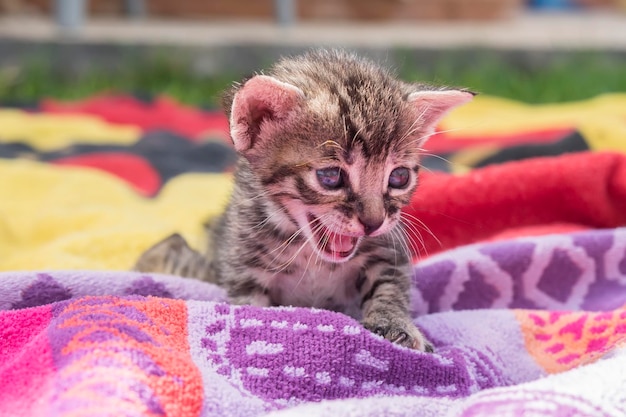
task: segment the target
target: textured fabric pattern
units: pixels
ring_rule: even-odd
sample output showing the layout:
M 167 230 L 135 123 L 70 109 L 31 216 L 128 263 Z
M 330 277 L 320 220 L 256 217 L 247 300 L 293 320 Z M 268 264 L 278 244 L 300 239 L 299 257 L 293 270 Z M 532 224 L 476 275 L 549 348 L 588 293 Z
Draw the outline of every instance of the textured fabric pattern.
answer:
M 53 415 L 219 415 L 243 416 L 282 415 L 319 415 L 480 416 L 571 416 L 618 416 L 626 413 L 624 392 L 626 387 L 626 308 L 626 229 L 617 228 L 468 245 L 416 263 L 413 290 L 416 321 L 436 347 L 436 354 L 420 353 L 396 346 L 364 330 L 359 323 L 341 314 L 315 309 L 238 307 L 224 303 L 224 292 L 210 284 L 169 276 L 116 272 L 17 272 L 0 274 L 2 367 L 0 373 L 2 381 L 16 381 L 0 397 L 1 415 L 37 415 L 39 409 L 54 410 Z

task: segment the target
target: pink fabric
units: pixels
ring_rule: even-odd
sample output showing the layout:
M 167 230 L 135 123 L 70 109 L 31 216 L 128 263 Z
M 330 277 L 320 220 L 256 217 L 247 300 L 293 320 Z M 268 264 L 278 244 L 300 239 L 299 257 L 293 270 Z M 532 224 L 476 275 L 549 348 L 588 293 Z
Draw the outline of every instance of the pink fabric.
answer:
M 51 319 L 51 305 L 38 307 L 19 311 L 7 311 L 0 315 L 0 375 L 2 375 L 2 383 L 0 387 L 0 415 L 4 417 L 15 416 L 42 416 L 48 413 L 50 391 L 47 389 L 55 375 L 51 350 L 45 330 L 49 326 Z

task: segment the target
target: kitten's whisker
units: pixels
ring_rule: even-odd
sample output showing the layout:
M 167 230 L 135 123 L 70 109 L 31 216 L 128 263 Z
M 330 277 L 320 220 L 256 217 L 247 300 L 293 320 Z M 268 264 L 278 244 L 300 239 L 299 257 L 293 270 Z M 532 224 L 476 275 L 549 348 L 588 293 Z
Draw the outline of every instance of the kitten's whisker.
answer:
M 444 157 L 443 156 L 432 153 L 430 153 L 422 152 L 420 155 L 433 157 L 445 162 L 449 165 L 454 165 L 456 164 Z M 457 164 L 455 165 L 460 165 L 461 164 Z M 421 163 L 420 166 L 422 166 Z
M 401 137 L 400 142 L 405 142 L 403 141 L 407 138 L 411 136 L 423 126 L 418 126 L 418 123 L 421 123 L 426 110 L 424 110 L 418 116 L 411 124 L 409 127 L 408 131 Z
M 308 270 L 312 256 L 309 257 L 305 266 L 302 274 L 298 280 L 292 291 L 292 295 L 296 291 L 304 279 Z M 312 252 L 316 259 L 315 265 L 319 259 L 321 259 L 317 251 L 313 250 Z M 324 226 L 320 223 L 314 231 L 313 230 L 314 235 Z M 296 256 L 300 253 L 304 246 L 301 246 L 297 252 Z M 315 306 L 318 300 L 315 299 L 313 304 Z M 323 219 L 325 216 L 320 217 Z M 309 243 L 308 241 L 304 243 Z M 320 265 L 321 268 L 321 262 Z
M 291 235 L 283 242 L 278 246 L 268 253 L 268 254 L 272 254 L 280 250 L 280 252 L 276 255 L 275 259 L 280 256 L 289 245 L 301 234 L 302 230 L 302 229 L 303 228 L 299 229 Z
M 413 230 L 418 230 L 418 226 L 421 226 L 423 230 L 430 231 L 423 221 L 422 221 L 417 217 L 403 210 L 401 213 L 401 217 L 405 224 Z M 436 237 L 431 232 L 431 236 L 436 239 Z
M 323 219 L 324 220 L 331 217 L 333 215 L 329 214 L 326 214 L 319 218 L 318 219 L 319 221 L 317 225 L 315 230 L 313 230 L 315 236 L 321 229 L 322 231 L 325 227 L 327 230 L 327 226 L 323 223 Z M 321 249 L 325 249 L 330 239 L 330 237 L 327 233 L 323 233 L 321 237 L 320 242 Z
M 405 238 L 405 241 L 407 245 L 407 250 L 411 258 L 416 257 L 421 257 L 421 253 L 429 254 L 426 247 L 422 236 L 419 230 L 415 229 L 412 225 L 403 221 L 402 223 L 401 232 Z M 411 229 L 414 233 L 408 233 Z
M 278 251 L 280 251 L 275 255 L 270 264 L 266 270 L 275 272 L 276 274 L 282 271 L 288 267 L 293 261 L 296 257 L 292 257 L 283 263 L 276 266 L 272 266 L 282 255 L 300 234 L 304 231 L 304 227 L 301 227 L 288 238 L 278 246 L 268 253 L 268 256 Z M 306 238 L 303 243 L 304 245 L 308 242 Z
M 274 272 L 274 276 L 282 272 L 293 263 L 293 262 L 298 256 L 302 250 L 309 243 L 306 241 L 304 241 L 292 256 L 286 261 L 282 264 L 272 268 L 271 271 Z
M 256 225 L 252 226 L 252 230 L 259 230 L 266 226 L 267 224 L 271 222 L 272 219 L 278 215 L 278 213 L 276 212 L 272 212 L 263 220 Z M 275 225 L 279 227 L 280 227 L 284 221 L 284 219 L 280 219 L 280 221 Z
M 405 251 L 406 256 L 411 260 L 415 257 L 417 252 L 416 245 L 412 240 L 410 236 L 404 228 L 404 224 L 400 223 L 400 227 L 398 227 L 397 234 L 401 237 L 399 238 L 403 245 L 402 250 Z
M 354 135 L 350 141 L 350 147 L 353 148 L 354 146 L 354 142 L 355 142 L 357 138 L 364 129 L 366 127 L 361 127 L 356 131 Z
M 421 220 L 417 217 L 411 214 L 404 211 L 402 211 L 400 216 L 404 216 L 407 218 L 414 224 L 417 226 L 420 226 L 435 239 L 440 246 L 443 246 L 442 242 L 438 239 L 428 226 Z M 413 222 L 415 222 L 418 224 L 413 223 Z
M 279 256 L 281 255 L 288 245 L 292 243 L 304 230 L 306 226 L 305 226 L 300 228 L 293 233 L 283 242 L 267 254 L 271 254 L 279 250 L 281 250 L 281 251 L 275 258 L 275 259 Z M 310 222 L 309 224 L 307 226 L 310 226 Z
M 418 163 L 418 165 L 421 171 L 422 170 L 423 170 L 427 172 L 432 173 L 436 171 L 432 171 L 434 170 L 430 168 L 425 166 L 420 163 L 419 165 Z
M 310 243 L 306 238 L 303 243 L 294 254 L 286 263 L 286 264 L 285 268 L 291 264 L 300 254 L 306 245 L 310 244 Z M 316 234 L 319 229 L 312 229 L 314 234 Z M 319 227 L 324 227 L 320 223 Z
M 285 261 L 277 265 L 273 265 L 275 261 L 279 260 L 280 254 L 281 256 L 289 245 L 286 245 L 281 252 L 274 257 L 271 262 L 272 264 L 265 270 L 269 272 L 274 272 L 274 276 L 283 271 L 292 264 L 297 257 L 299 250 L 295 254 Z M 305 241 L 301 244 L 300 248 L 304 247 L 308 243 Z
M 416 132 L 423 127 L 423 119 L 428 109 L 429 108 L 424 108 L 421 112 L 413 121 L 409 127 L 406 133 L 400 138 L 399 143 L 403 143 L 407 138 L 411 136 Z M 426 136 L 424 136 L 417 140 L 409 142 L 409 145 L 412 146 L 415 142 L 419 142 Z
M 345 150 L 338 142 L 329 139 L 329 140 L 326 141 L 317 146 L 317 148 L 320 148 L 325 146 L 329 146 L 334 147 L 342 151 L 346 151 Z
M 399 251 L 405 255 L 410 261 L 413 257 L 413 252 L 412 247 L 413 245 L 404 229 L 404 225 L 402 219 L 400 218 L 397 223 L 397 226 L 392 230 L 394 238 L 400 245 Z M 394 245 L 394 250 L 396 249 Z
M 430 133 L 419 137 L 415 139 L 410 142 L 412 144 L 420 143 L 422 142 L 429 137 L 438 134 L 442 134 L 460 131 L 467 130 L 467 127 L 460 127 L 456 128 L 453 128 L 442 130 L 435 131 L 434 133 Z M 420 147 L 416 148 L 420 151 L 423 151 L 427 149 L 425 149 Z
M 456 167 L 468 169 L 472 168 L 471 167 L 465 164 L 457 163 L 458 162 L 453 162 L 439 155 L 433 154 L 424 154 L 424 155 L 436 158 L 446 163 L 450 168 Z M 439 171 L 436 169 L 431 169 L 421 163 L 417 165 L 422 169 L 426 171 L 431 173 Z
M 434 211 L 428 210 L 427 212 L 436 214 L 444 217 L 447 219 L 453 220 L 453 221 L 461 223 L 468 226 L 475 226 L 475 223 L 459 218 L 460 217 L 451 216 L 441 211 Z M 416 202 L 415 201 L 411 201 L 406 207 L 410 208 L 416 211 L 418 211 L 422 209 L 418 206 L 420 205 L 416 206 Z M 427 211 L 425 210 L 421 210 L 425 212 Z
M 394 259 L 394 266 L 398 266 L 398 258 L 397 260 L 398 254 L 398 250 L 396 246 L 396 241 L 398 241 L 402 246 L 402 240 L 401 236 L 398 236 L 397 227 L 394 227 L 390 232 L 390 241 L 391 239 L 393 245 Z
M 277 248 L 270 252 L 271 254 L 280 248 L 283 249 L 276 255 L 272 261 L 272 263 L 277 260 L 284 252 L 298 235 L 304 231 L 305 227 L 311 227 L 315 220 L 302 227 L 299 229 Z M 305 239 L 304 241 L 291 257 L 282 264 L 271 268 L 271 270 L 277 273 L 281 272 L 289 266 L 298 256 L 306 245 L 310 244 L 309 239 Z M 325 226 L 319 220 L 319 224 L 317 224 L 311 228 L 313 235 L 316 235 L 321 228 Z M 317 220 L 323 219 L 326 216 L 323 216 Z
M 312 257 L 311 255 L 307 260 L 307 262 L 303 270 L 302 274 L 298 280 L 292 291 L 292 295 L 296 291 L 304 279 L 308 270 Z M 313 254 L 317 257 L 318 257 L 317 253 L 314 249 Z M 297 252 L 299 253 L 302 249 L 301 249 Z M 317 300 L 314 301 L 317 302 Z M 309 242 L 304 242 L 307 243 Z
M 408 235 L 405 230 L 401 219 L 398 227 L 394 229 L 394 232 L 402 246 L 401 248 L 409 259 L 413 259 L 413 243 Z
M 246 198 L 238 202 L 232 202 L 230 203 L 233 208 L 238 208 L 244 205 L 251 205 L 250 203 L 258 199 L 263 199 L 267 197 L 271 193 L 268 191 L 263 191 L 254 196 L 250 197 L 246 196 Z

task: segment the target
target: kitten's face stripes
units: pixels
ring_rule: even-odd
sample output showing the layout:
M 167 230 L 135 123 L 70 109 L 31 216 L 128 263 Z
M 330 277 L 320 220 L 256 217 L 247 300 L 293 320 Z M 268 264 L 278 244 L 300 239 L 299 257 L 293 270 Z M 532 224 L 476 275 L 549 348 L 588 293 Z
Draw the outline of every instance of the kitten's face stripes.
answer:
M 360 145 L 355 145 L 350 152 L 344 152 L 339 140 L 321 142 L 317 147 L 312 147 L 304 154 L 314 158 L 310 161 L 305 161 L 300 157 L 290 163 L 286 161 L 274 171 L 268 170 L 270 177 L 264 181 L 274 197 L 301 229 L 314 249 L 323 259 L 333 262 L 344 262 L 353 257 L 357 251 L 362 238 L 366 236 L 377 236 L 389 232 L 398 222 L 401 207 L 408 203 L 417 183 L 418 153 L 414 153 L 412 159 L 390 154 L 385 158 L 367 158 Z
M 271 75 L 282 83 L 295 86 L 299 99 L 297 109 L 281 118 L 275 113 L 258 127 L 258 138 L 251 140 L 257 145 L 246 154 L 253 168 L 270 194 L 302 231 L 319 256 L 330 262 L 344 262 L 355 256 L 362 237 L 379 235 L 389 232 L 398 222 L 401 207 L 408 203 L 416 186 L 419 163 L 419 145 L 426 134 L 426 127 L 407 98 L 407 86 L 376 66 L 359 61 L 337 60 L 331 58 L 312 68 L 306 64 L 290 61 L 276 67 Z M 273 91 L 282 85 L 277 83 Z M 292 88 L 284 93 L 291 94 Z
M 358 250 L 360 239 L 367 236 L 375 237 L 388 232 L 397 224 L 402 206 L 406 205 L 416 187 L 421 143 L 431 134 L 440 115 L 471 94 L 460 91 L 434 91 L 403 83 L 373 63 L 345 54 L 323 52 L 279 62 L 268 75 L 256 76 L 240 87 L 225 107 L 230 110 L 231 134 L 236 148 L 250 163 L 251 168 L 276 204 L 305 236 L 318 254 L 327 261 L 343 262 L 352 258 Z

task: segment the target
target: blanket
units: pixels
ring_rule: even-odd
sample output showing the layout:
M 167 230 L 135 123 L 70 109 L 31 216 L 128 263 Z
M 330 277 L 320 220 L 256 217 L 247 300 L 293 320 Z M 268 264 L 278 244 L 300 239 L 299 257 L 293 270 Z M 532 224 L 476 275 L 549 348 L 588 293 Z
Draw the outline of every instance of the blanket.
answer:
M 172 231 L 181 232 L 194 247 L 202 246 L 202 221 L 220 211 L 229 193 L 233 154 L 227 142 L 224 119 L 210 111 L 185 107 L 167 98 L 147 102 L 128 97 L 100 97 L 76 103 L 44 101 L 27 109 L 0 109 L 0 177 L 0 310 L 0 415 L 257 416 L 325 415 L 348 416 L 624 416 L 626 407 L 626 161 L 619 133 L 626 121 L 624 96 L 615 95 L 559 106 L 529 106 L 486 97 L 451 114 L 431 143 L 432 158 L 447 157 L 454 164 L 423 175 L 420 189 L 405 212 L 415 256 L 411 308 L 415 321 L 437 348 L 433 355 L 400 348 L 369 332 L 349 317 L 329 311 L 289 307 L 263 308 L 229 305 L 223 291 L 211 284 L 173 276 L 126 272 L 141 251 Z M 492 156 L 507 150 L 513 158 L 492 159 L 485 168 L 476 168 L 487 148 Z M 578 146 L 551 152 L 527 153 L 528 149 L 572 143 Z M 484 113 L 501 114 L 488 126 Z

